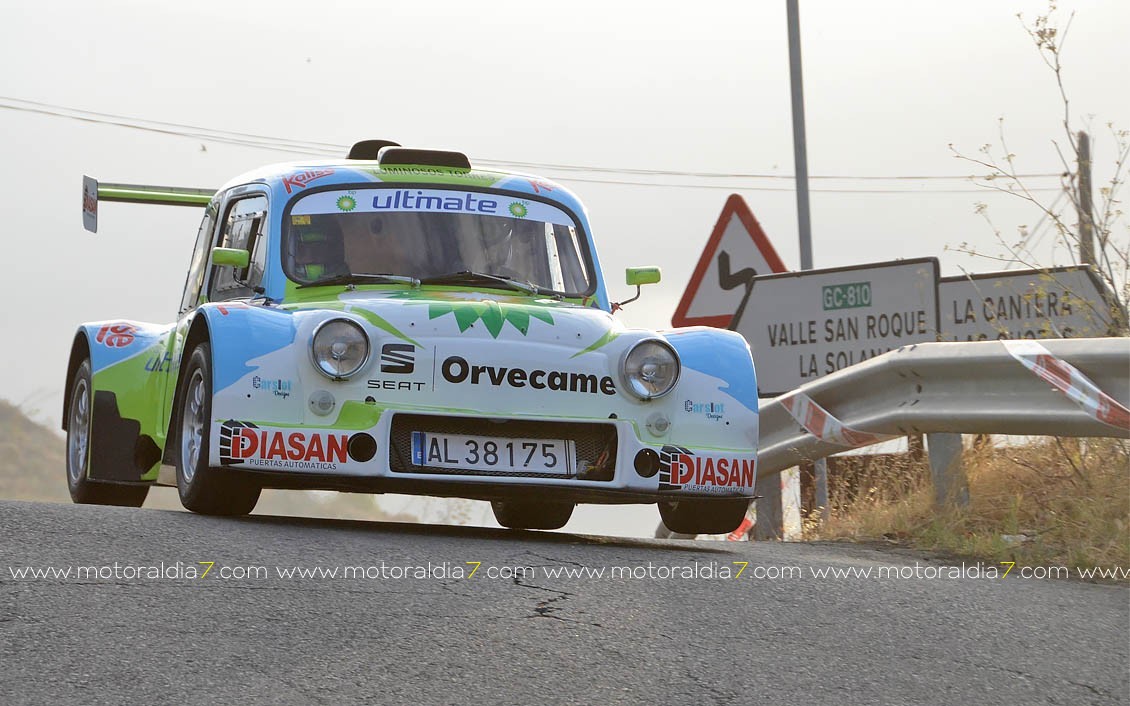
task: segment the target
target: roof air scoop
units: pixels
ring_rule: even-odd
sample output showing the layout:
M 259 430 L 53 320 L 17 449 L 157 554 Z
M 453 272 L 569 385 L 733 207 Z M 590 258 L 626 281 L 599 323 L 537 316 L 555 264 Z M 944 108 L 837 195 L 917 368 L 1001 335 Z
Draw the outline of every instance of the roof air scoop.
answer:
M 366 160 L 376 160 L 381 149 L 385 147 L 400 147 L 399 143 L 387 140 L 364 140 L 354 144 L 348 154 L 347 159 Z
M 378 160 L 382 167 L 393 166 L 423 166 L 438 167 L 468 171 L 472 168 L 468 157 L 463 153 L 452 151 L 420 149 L 405 148 L 398 146 L 389 146 L 381 149 L 379 153 Z

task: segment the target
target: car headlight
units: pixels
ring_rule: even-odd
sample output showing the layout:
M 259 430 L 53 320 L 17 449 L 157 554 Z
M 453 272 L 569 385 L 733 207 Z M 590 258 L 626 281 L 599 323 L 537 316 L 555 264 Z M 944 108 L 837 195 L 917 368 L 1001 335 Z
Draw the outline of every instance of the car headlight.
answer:
M 314 365 L 326 376 L 335 380 L 345 379 L 357 373 L 367 362 L 370 352 L 369 338 L 359 324 L 349 319 L 335 318 L 323 322 L 315 328 L 311 341 L 311 355 Z
M 621 376 L 628 390 L 637 397 L 644 400 L 661 397 L 671 391 L 677 383 L 680 373 L 680 363 L 677 355 L 672 347 L 663 341 L 655 339 L 647 339 L 637 343 L 627 351 L 621 363 Z

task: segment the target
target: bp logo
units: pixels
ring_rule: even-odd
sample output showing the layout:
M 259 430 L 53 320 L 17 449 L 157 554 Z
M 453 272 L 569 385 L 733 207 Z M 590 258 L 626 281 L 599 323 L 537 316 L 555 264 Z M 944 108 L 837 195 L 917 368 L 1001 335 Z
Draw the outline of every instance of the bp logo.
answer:
M 516 201 L 510 204 L 508 208 L 509 212 L 514 216 L 518 218 L 525 218 L 528 214 L 528 208 L 524 203 Z
M 357 202 L 352 196 L 345 195 L 337 199 L 336 205 L 342 212 L 349 212 L 354 210 L 357 206 Z

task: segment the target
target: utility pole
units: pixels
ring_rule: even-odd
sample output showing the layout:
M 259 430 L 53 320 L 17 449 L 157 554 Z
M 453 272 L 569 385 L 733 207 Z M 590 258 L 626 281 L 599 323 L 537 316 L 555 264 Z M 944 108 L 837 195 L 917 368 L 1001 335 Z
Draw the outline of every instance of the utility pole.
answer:
M 1079 226 L 1079 240 L 1078 244 L 1079 262 L 1083 264 L 1097 265 L 1094 246 L 1094 229 L 1091 178 L 1091 156 L 1089 134 L 1081 130 L 1078 134 L 1077 177 L 1077 206 Z
M 786 0 L 788 35 L 795 173 L 801 270 L 813 269 L 813 262 L 809 200 L 801 53 L 798 0 Z M 775 474 L 769 478 L 758 479 L 755 492 L 762 498 L 757 501 L 757 521 L 755 539 L 770 539 L 781 538 L 783 531 L 782 496 L 781 478 Z M 821 459 L 815 462 L 817 493 L 827 507 L 827 480 L 826 461 Z
M 1089 133 L 1079 130 L 1077 144 L 1077 214 L 1079 226 L 1078 241 L 1078 254 L 1080 263 L 1090 265 L 1097 270 L 1102 269 L 1101 257 L 1106 245 L 1105 238 L 1100 234 L 1099 241 L 1100 252 L 1096 253 L 1092 193 L 1092 160 Z M 1123 336 L 1127 334 L 1129 321 L 1125 307 L 1119 301 L 1107 288 L 1103 286 L 1103 301 L 1111 322 L 1108 336 Z
M 794 145 L 795 178 L 797 193 L 797 203 L 801 270 L 813 269 L 813 260 L 809 206 L 808 178 L 802 72 L 798 0 L 786 0 L 787 8 L 793 136 Z

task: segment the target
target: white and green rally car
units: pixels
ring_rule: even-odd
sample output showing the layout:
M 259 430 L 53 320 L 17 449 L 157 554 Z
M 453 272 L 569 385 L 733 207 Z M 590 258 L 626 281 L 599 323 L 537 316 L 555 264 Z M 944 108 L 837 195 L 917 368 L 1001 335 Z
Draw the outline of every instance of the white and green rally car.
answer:
M 722 533 L 740 524 L 754 488 L 758 421 L 755 373 L 748 345 L 734 332 L 700 327 L 658 332 L 626 328 L 613 315 L 584 208 L 568 189 L 537 177 L 475 170 L 461 153 L 403 148 L 381 140 L 355 144 L 348 158 L 272 166 L 238 177 L 217 191 L 105 183 L 84 178 L 84 222 L 96 231 L 99 200 L 199 206 L 204 210 L 175 324 L 160 325 L 113 319 L 79 326 L 68 362 L 64 410 L 69 490 L 75 502 L 141 506 L 151 484 L 176 485 L 186 509 L 223 516 L 249 513 L 264 487 L 420 494 L 491 500 L 498 522 L 512 528 L 554 529 L 565 525 L 576 503 L 658 503 L 664 523 L 676 533 Z M 629 268 L 628 285 L 658 282 L 657 268 Z

